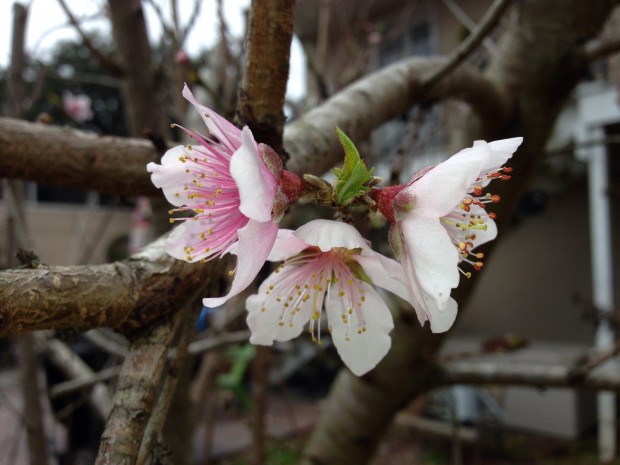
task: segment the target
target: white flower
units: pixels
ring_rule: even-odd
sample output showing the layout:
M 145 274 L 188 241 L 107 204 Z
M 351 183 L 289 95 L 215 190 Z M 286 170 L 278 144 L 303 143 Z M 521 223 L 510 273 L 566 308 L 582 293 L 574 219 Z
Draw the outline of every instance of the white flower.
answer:
M 409 184 L 392 197 L 391 212 L 394 223 L 390 232 L 390 242 L 404 269 L 412 303 L 422 324 L 429 320 L 432 332 L 445 332 L 452 326 L 457 314 L 457 303 L 450 297 L 451 289 L 457 287 L 461 274 L 471 275 L 458 267 L 463 263 L 468 263 L 480 270 L 482 254 L 472 252 L 476 247 L 495 238 L 498 232 L 492 215 L 486 211 L 486 204 L 499 201 L 499 197 L 482 192 L 492 179 L 509 179 L 510 168 L 501 168 L 522 142 L 522 137 L 490 142 L 476 141 L 472 147 L 463 150 L 444 162 L 416 173 Z
M 404 298 L 408 298 L 408 291 L 402 279 L 403 271 L 399 263 L 374 252 L 354 227 L 344 223 L 325 220 L 313 220 L 295 231 L 280 229 L 276 242 L 268 259 L 272 261 L 284 260 L 283 264 L 262 283 L 257 294 L 250 296 L 247 301 L 248 316 L 247 321 L 252 333 L 250 342 L 263 345 L 270 345 L 275 341 L 286 341 L 298 336 L 307 322 L 313 339 L 320 344 L 322 311 L 324 307 L 332 340 L 344 363 L 357 375 L 361 375 L 374 368 L 389 350 L 391 343 L 389 333 L 394 328 L 389 308 L 368 281 L 387 289 Z

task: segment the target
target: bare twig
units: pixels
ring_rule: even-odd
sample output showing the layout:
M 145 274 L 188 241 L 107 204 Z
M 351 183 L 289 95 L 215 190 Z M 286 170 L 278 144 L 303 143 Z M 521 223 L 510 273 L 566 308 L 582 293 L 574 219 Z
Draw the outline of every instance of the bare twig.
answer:
M 95 374 L 89 366 L 72 350 L 65 344 L 57 339 L 47 339 L 39 335 L 37 341 L 42 350 L 48 354 L 53 364 L 70 378 L 75 379 L 93 378 Z M 112 407 L 112 398 L 107 386 L 100 382 L 95 383 L 89 396 L 89 402 L 101 420 L 105 422 Z
M 610 38 L 603 40 L 597 40 L 590 43 L 585 47 L 585 51 L 587 59 L 591 61 L 595 61 L 616 53 L 620 52 L 620 37 L 616 37 L 614 38 Z
M 61 7 L 67 16 L 69 21 L 81 37 L 85 45 L 103 66 L 115 76 L 119 77 L 123 75 L 123 70 L 120 64 L 118 63 L 112 58 L 106 55 L 94 45 L 91 39 L 82 28 L 79 22 L 70 9 L 64 0 L 58 0 Z
M 476 28 L 457 48 L 451 55 L 447 61 L 437 68 L 421 79 L 421 85 L 428 87 L 432 86 L 449 74 L 465 60 L 471 53 L 484 39 L 495 26 L 501 18 L 512 0 L 496 0 L 487 11 Z
M 461 24 L 471 33 L 475 30 L 476 24 L 467 14 L 455 0 L 442 0 L 444 4 Z M 483 40 L 483 44 L 487 49 L 490 53 L 496 53 L 497 48 L 491 39 L 486 36 Z

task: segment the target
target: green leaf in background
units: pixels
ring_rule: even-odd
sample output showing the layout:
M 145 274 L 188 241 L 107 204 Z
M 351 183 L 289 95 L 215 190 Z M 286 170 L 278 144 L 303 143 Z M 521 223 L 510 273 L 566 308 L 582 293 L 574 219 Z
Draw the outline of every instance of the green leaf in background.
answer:
M 364 185 L 372 179 L 374 168 L 369 171 L 361 158 L 357 149 L 353 143 L 342 130 L 336 127 L 337 135 L 343 147 L 345 154 L 344 164 L 342 168 L 335 168 L 331 171 L 336 175 L 336 180 L 334 184 L 334 191 L 337 203 L 343 205 L 348 205 L 357 198 L 362 196 L 370 189 Z

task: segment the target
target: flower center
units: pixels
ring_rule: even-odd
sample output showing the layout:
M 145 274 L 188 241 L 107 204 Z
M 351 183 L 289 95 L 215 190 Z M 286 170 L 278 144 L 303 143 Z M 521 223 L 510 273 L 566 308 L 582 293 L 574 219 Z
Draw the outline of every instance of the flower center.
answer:
M 351 257 L 360 253 L 359 249 L 334 248 L 324 253 L 317 247 L 310 247 L 296 256 L 288 259 L 276 269 L 274 273 L 282 273 L 282 279 L 268 286 L 265 292 L 266 298 L 260 312 L 272 311 L 279 307 L 280 314 L 277 325 L 291 327 L 295 325 L 299 314 L 308 312 L 310 317 L 309 331 L 314 342 L 321 345 L 321 318 L 326 301 L 334 303 L 334 293 L 337 293 L 337 304 L 341 309 L 339 322 L 346 326 L 345 340 L 350 340 L 352 330 L 360 334 L 366 332 L 366 325 L 362 310 L 366 297 L 359 278 L 357 269 L 359 266 Z M 329 325 L 328 329 L 331 333 L 333 328 Z M 333 320 L 330 324 L 337 324 Z

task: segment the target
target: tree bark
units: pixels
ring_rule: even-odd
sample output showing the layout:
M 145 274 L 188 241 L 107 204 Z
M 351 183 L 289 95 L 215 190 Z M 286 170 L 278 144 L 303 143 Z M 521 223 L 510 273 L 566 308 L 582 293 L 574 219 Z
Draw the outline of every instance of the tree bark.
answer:
M 186 300 L 188 293 L 217 283 L 226 264 L 226 260 L 201 264 L 189 264 L 168 256 L 163 249 L 163 239 L 152 244 L 141 253 L 123 261 L 110 264 L 91 266 L 42 266 L 33 270 L 20 269 L 0 271 L 0 337 L 43 329 L 65 329 L 81 332 L 97 327 L 108 327 L 127 335 L 143 330 L 178 309 L 178 305 Z
M 68 186 L 120 195 L 158 195 L 162 192 L 155 188 L 145 167 L 148 162 L 160 161 L 158 152 L 151 142 L 145 140 L 98 135 L 65 127 L 51 126 L 6 118 L 0 118 L 0 171 L 4 177 L 23 179 L 58 186 Z
M 242 84 L 239 90 L 238 115 L 241 123 L 249 126 L 256 140 L 271 146 L 279 154 L 283 155 L 282 135 L 285 118 L 283 110 L 285 99 L 285 94 L 289 71 L 289 59 L 293 28 L 295 0 L 253 0 L 250 11 L 245 70 Z

